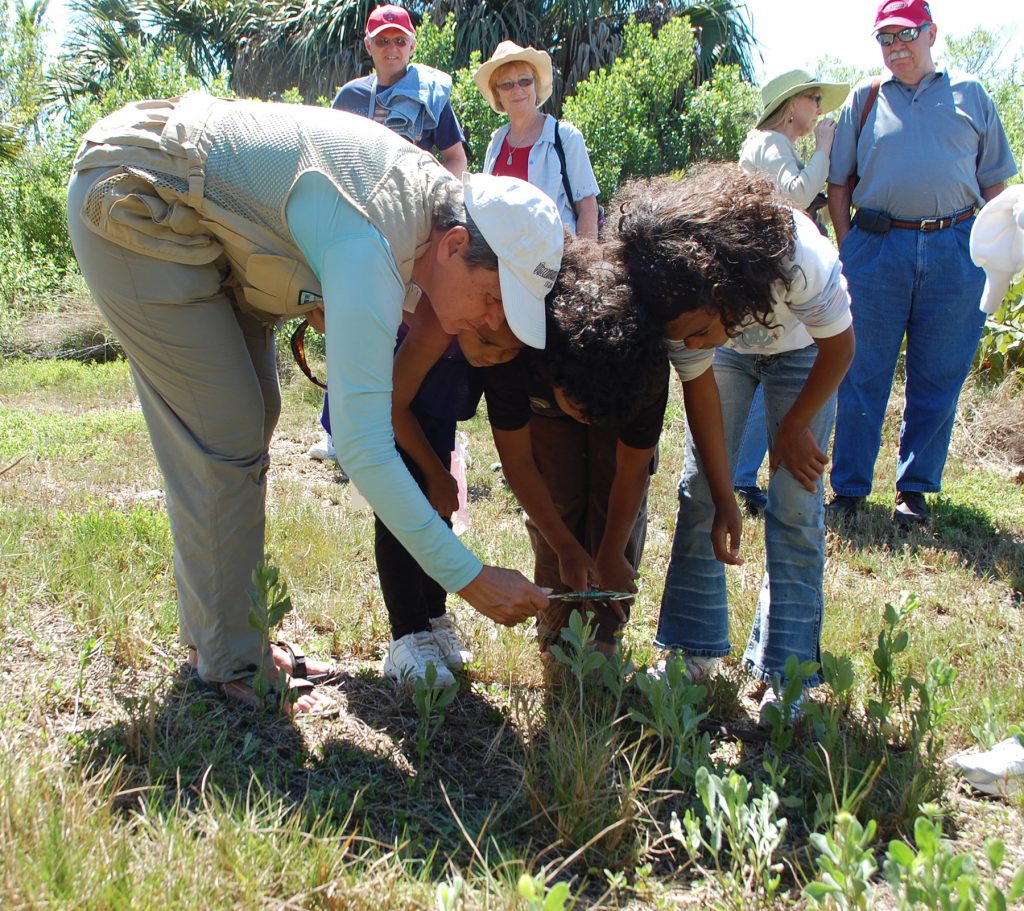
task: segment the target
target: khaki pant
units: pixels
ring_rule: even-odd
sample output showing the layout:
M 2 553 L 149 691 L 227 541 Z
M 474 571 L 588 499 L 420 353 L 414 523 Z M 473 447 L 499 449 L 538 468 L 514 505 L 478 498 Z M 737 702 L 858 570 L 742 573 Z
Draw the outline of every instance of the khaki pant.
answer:
M 596 555 L 604 534 L 609 500 L 616 467 L 617 431 L 579 423 L 569 418 L 547 417 L 535 414 L 530 417 L 530 432 L 534 459 L 553 503 L 566 526 L 592 558 Z M 538 638 L 541 651 L 557 641 L 573 610 L 592 610 L 591 622 L 598 642 L 612 645 L 623 626 L 609 602 L 564 602 L 555 600 L 538 620 Z M 525 521 L 535 556 L 534 582 L 562 593 L 569 589 L 560 579 L 558 556 L 528 516 Z M 635 569 L 639 569 L 645 544 L 647 524 L 647 489 L 626 546 L 625 557 Z M 629 618 L 632 601 L 619 601 L 619 605 Z
M 181 640 L 198 651 L 200 675 L 209 682 L 224 682 L 252 674 L 261 660 L 259 635 L 247 623 L 252 570 L 264 555 L 266 476 L 270 440 L 280 412 L 280 398 L 272 330 L 237 309 L 222 288 L 222 272 L 215 266 L 179 265 L 129 251 L 89 231 L 79 215 L 88 187 L 109 171 L 98 169 L 73 175 L 69 188 L 69 231 L 76 256 L 97 305 L 117 335 L 127 355 L 159 467 L 163 475 L 174 548 L 174 569 L 178 592 Z

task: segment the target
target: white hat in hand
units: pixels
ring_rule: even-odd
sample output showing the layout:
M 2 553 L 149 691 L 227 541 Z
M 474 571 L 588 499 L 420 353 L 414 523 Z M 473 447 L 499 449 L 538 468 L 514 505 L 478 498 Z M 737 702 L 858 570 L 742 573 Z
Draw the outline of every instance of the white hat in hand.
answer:
M 997 311 L 1016 274 L 1024 269 L 1024 185 L 1015 185 L 1004 190 L 985 205 L 977 217 L 971 231 L 970 252 L 974 263 L 985 270 L 987 280 L 979 307 L 988 315 Z

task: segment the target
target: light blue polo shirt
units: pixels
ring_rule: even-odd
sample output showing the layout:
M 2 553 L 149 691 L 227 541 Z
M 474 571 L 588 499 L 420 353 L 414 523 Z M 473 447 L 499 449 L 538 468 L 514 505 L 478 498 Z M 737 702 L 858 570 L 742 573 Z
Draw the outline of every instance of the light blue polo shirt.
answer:
M 979 81 L 970 76 L 940 71 L 925 76 L 915 89 L 892 77 L 883 82 L 858 140 L 858 127 L 870 87 L 870 79 L 859 84 L 839 115 L 831 156 L 828 183 L 844 185 L 854 172 L 861 177 L 851 200 L 859 208 L 880 211 L 900 219 L 919 219 L 946 216 L 972 206 L 980 207 L 985 203 L 980 191 L 1016 175 L 1016 165 L 993 101 Z

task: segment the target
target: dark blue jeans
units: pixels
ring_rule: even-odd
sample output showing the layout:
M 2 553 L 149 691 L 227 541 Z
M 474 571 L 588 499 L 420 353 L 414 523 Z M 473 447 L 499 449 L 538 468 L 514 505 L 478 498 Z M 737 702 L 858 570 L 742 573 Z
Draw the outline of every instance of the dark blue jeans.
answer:
M 901 344 L 906 336 L 906 400 L 901 427 L 895 489 L 916 492 L 939 492 L 959 394 L 970 369 L 986 318 L 979 308 L 985 273 L 969 259 L 969 240 L 973 218 L 932 234 L 897 228 L 885 234 L 874 234 L 854 226 L 841 245 L 840 255 L 851 294 L 857 354 L 839 390 L 831 486 L 839 495 L 864 496 L 870 493 L 886 409 Z

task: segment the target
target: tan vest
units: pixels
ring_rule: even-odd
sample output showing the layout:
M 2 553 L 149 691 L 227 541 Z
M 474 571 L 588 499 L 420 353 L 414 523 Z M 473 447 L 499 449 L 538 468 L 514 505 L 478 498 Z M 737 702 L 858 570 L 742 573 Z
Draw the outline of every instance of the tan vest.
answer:
M 319 304 L 322 294 L 320 284 L 291 238 L 284 210 L 297 177 L 311 171 L 322 174 L 387 240 L 404 283 L 409 284 L 415 259 L 428 245 L 437 183 L 452 178 L 435 159 L 368 119 L 324 108 L 245 101 L 228 101 L 197 94 L 178 99 L 136 102 L 102 119 L 86 133 L 73 169 L 115 168 L 92 186 L 80 214 L 88 228 L 128 249 L 163 260 L 196 265 L 220 262 L 229 265 L 238 304 L 270 320 L 297 316 Z

